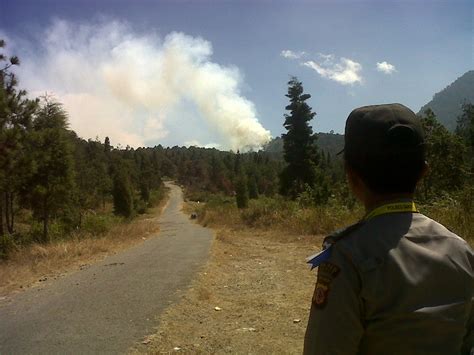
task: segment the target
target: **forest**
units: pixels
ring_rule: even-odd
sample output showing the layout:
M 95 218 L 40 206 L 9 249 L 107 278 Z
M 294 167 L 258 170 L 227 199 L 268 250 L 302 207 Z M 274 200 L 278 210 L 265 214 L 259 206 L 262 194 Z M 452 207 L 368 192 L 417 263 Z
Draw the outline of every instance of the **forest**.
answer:
M 265 148 L 259 151 L 236 152 L 194 147 L 165 147 L 161 146 L 136 148 L 111 145 L 109 138 L 82 140 L 68 125 L 68 113 L 59 101 L 47 95 L 32 99 L 21 87 L 13 70 L 21 62 L 16 56 L 8 57 L 0 52 L 0 258 L 7 259 L 9 252 L 34 243 L 47 243 L 80 235 L 85 231 L 93 235 L 103 233 L 115 222 L 131 220 L 159 202 L 165 195 L 163 180 L 173 180 L 184 186 L 188 200 L 208 202 L 209 208 L 228 209 L 245 223 L 255 225 L 270 223 L 290 224 L 297 221 L 305 233 L 326 233 L 331 228 L 347 223 L 347 216 L 356 216 L 360 208 L 350 193 L 346 183 L 342 158 L 333 154 L 334 149 L 317 147 L 318 136 L 311 129 L 317 116 L 306 101 L 312 96 L 304 91 L 303 84 L 293 77 L 288 84 L 288 106 L 282 109 L 282 123 L 287 131 L 282 137 L 284 154 Z M 466 239 L 473 238 L 474 192 L 474 105 L 464 101 L 455 132 L 448 131 L 437 119 L 435 112 L 428 108 L 419 117 L 425 129 L 430 170 L 419 186 L 417 197 L 428 213 L 439 219 Z M 323 215 L 335 221 L 324 228 L 320 218 L 318 227 L 308 230 L 308 221 L 301 219 L 302 211 L 307 211 L 306 216 L 313 216 L 309 211 L 323 211 Z M 2 39 L 0 49 L 7 45 Z M 284 109 L 289 112 L 283 116 Z

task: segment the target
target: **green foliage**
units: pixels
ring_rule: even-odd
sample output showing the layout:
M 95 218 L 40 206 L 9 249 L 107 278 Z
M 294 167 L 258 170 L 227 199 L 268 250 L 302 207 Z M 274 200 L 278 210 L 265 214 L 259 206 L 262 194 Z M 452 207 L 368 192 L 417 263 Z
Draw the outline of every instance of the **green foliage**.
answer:
M 240 176 L 237 181 L 236 186 L 236 203 L 238 208 L 241 209 L 247 208 L 249 199 L 246 179 L 244 176 Z
M 279 228 L 300 233 L 324 233 L 351 222 L 360 210 L 345 181 L 343 161 L 334 155 L 343 147 L 343 136 L 331 133 L 314 134 L 309 123 L 315 114 L 306 102 L 311 96 L 304 93 L 302 84 L 295 77 L 288 83 L 289 113 L 284 116 L 287 133 L 270 144 L 265 151 L 236 153 L 196 147 L 177 147 L 121 148 L 112 146 L 108 137 L 103 141 L 81 139 L 67 127 L 67 114 L 59 103 L 47 97 L 42 100 L 26 98 L 26 91 L 18 89 L 18 81 L 12 70 L 21 61 L 15 56 L 9 58 L 1 52 L 6 43 L 0 39 L 0 257 L 4 257 L 12 247 L 24 245 L 36 241 L 41 242 L 72 237 L 81 233 L 99 235 L 107 232 L 121 217 L 111 216 L 109 204 L 112 200 L 115 214 L 129 218 L 146 211 L 148 207 L 157 205 L 166 196 L 161 177 L 166 176 L 177 181 L 184 186 L 189 200 L 205 202 L 198 205 L 200 219 L 214 219 L 261 228 Z M 420 188 L 420 196 L 431 203 L 429 211 L 438 216 L 448 207 L 457 213 L 447 213 L 447 224 L 459 226 L 461 235 L 472 235 L 472 221 L 466 211 L 472 215 L 472 195 L 474 166 L 473 135 L 473 106 L 466 103 L 458 120 L 457 136 L 452 134 L 441 126 L 432 112 L 422 119 L 428 134 L 428 143 L 431 171 Z M 276 195 L 279 190 L 291 200 Z M 439 196 L 447 196 L 443 206 Z
M 133 193 L 129 176 L 122 168 L 115 174 L 113 181 L 113 188 L 112 195 L 113 193 L 114 214 L 122 216 L 127 218 L 131 217 L 134 211 L 133 200 Z
M 474 187 L 467 185 L 464 188 L 455 193 L 448 194 L 448 193 L 443 194 L 428 204 L 421 204 L 420 206 L 421 212 L 444 225 L 452 231 L 460 236 L 469 242 L 471 246 L 474 246 Z
M 120 222 L 120 220 L 118 217 L 108 214 L 103 214 L 91 213 L 85 215 L 81 231 L 88 234 L 95 236 L 105 235 L 112 227 Z
M 318 158 L 316 142 L 316 138 L 309 123 L 316 115 L 305 101 L 311 97 L 309 94 L 304 94 L 302 83 L 293 77 L 288 83 L 288 93 L 286 96 L 290 99 L 290 103 L 285 109 L 291 112 L 285 115 L 285 119 L 284 126 L 288 133 L 283 134 L 284 158 L 287 163 L 287 165 L 280 174 L 280 192 L 285 195 L 295 199 L 300 193 L 304 191 L 306 185 L 314 186 L 316 179 L 316 167 L 318 163 Z
M 429 171 L 419 187 L 420 198 L 430 199 L 444 191 L 446 192 L 455 191 L 461 188 L 466 181 L 465 146 L 459 136 L 451 133 L 438 122 L 433 112 L 429 108 L 421 119 L 426 137 L 427 160 L 429 165 Z
M 462 114 L 458 118 L 457 123 L 456 134 L 461 137 L 467 149 L 466 161 L 470 163 L 470 176 L 474 178 L 474 105 L 470 103 L 465 102 L 462 107 Z
M 257 183 L 256 179 L 254 175 L 251 175 L 247 181 L 248 181 L 248 191 L 249 199 L 257 199 L 259 196 Z
M 4 234 L 6 235 L 0 235 L 0 260 L 8 259 L 8 255 L 15 247 L 13 236 L 9 234 Z
M 280 196 L 271 198 L 262 197 L 257 200 L 250 200 L 247 209 L 239 209 L 224 198 L 216 196 L 211 198 L 207 204 L 201 206 L 197 212 L 201 222 L 205 225 L 224 225 L 234 227 L 240 227 L 244 225 L 252 228 L 278 230 L 285 232 L 299 234 L 322 234 L 329 233 L 348 224 L 355 222 L 363 216 L 363 208 L 359 204 L 353 209 L 344 208 L 338 200 L 330 199 L 326 205 L 317 207 L 311 206 L 303 207 L 297 201 L 293 201 Z
M 33 122 L 33 130 L 31 134 L 31 151 L 35 164 L 35 170 L 29 182 L 29 201 L 35 217 L 43 223 L 42 242 L 49 241 L 48 229 L 51 217 L 71 202 L 71 193 L 74 189 L 74 171 L 72 149 L 66 130 L 67 122 L 67 116 L 60 104 L 47 97 L 44 97 L 40 108 Z
M 329 133 L 319 132 L 314 135 L 318 138 L 316 140 L 316 144 L 319 150 L 323 150 L 327 152 L 332 158 L 343 149 L 344 145 L 344 135 L 336 133 L 332 131 Z M 264 147 L 264 151 L 270 156 L 283 159 L 283 154 L 284 150 L 282 137 L 275 137 L 268 143 Z

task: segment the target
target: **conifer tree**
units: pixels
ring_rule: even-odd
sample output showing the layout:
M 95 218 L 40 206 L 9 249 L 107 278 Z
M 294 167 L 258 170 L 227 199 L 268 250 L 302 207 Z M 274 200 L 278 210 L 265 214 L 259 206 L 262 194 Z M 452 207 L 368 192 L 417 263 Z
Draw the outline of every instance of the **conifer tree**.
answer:
M 113 181 L 113 196 L 114 214 L 122 216 L 127 218 L 132 216 L 133 212 L 133 193 L 131 184 L 130 179 L 128 175 L 123 168 L 120 168 L 115 174 Z
M 26 99 L 26 91 L 17 89 L 18 83 L 15 74 L 10 70 L 19 64 L 19 59 L 15 56 L 8 58 L 0 51 L 0 236 L 6 231 L 11 235 L 14 231 L 14 217 L 16 209 L 18 195 L 26 183 L 26 180 L 31 171 L 31 158 L 26 149 L 26 144 L 28 140 L 28 135 L 31 128 L 31 119 L 37 107 L 37 101 Z M 4 40 L 0 40 L 0 50 L 6 45 Z
M 428 199 L 436 192 L 437 196 L 441 191 L 450 192 L 459 189 L 464 184 L 466 176 L 466 170 L 465 157 L 466 147 L 460 137 L 450 132 L 438 121 L 436 116 L 431 109 L 426 109 L 421 120 L 425 133 L 425 138 L 427 153 L 427 160 L 430 168 L 427 175 L 423 179 L 420 190 L 423 192 L 423 197 Z
M 463 140 L 467 148 L 468 155 L 467 159 L 470 163 L 471 174 L 474 174 L 474 104 L 468 103 L 470 102 L 465 102 L 462 106 L 462 114 L 458 117 L 457 124 L 456 132 Z
M 249 199 L 258 199 L 258 188 L 256 179 L 255 175 L 251 175 L 248 180 L 248 191 Z
M 247 186 L 247 182 L 244 176 L 242 175 L 238 177 L 236 184 L 236 199 L 237 207 L 240 209 L 247 208 L 248 206 L 248 201 L 249 199 Z
M 288 83 L 288 94 L 285 95 L 290 99 L 290 103 L 285 109 L 291 112 L 285 115 L 285 119 L 284 126 L 288 132 L 282 135 L 284 148 L 284 158 L 287 163 L 280 176 L 280 192 L 284 195 L 288 196 L 294 199 L 308 186 L 313 187 L 316 181 L 316 167 L 318 162 L 318 158 L 316 142 L 317 137 L 313 134 L 313 130 L 309 123 L 313 119 L 316 114 L 306 102 L 312 95 L 304 94 L 303 84 L 294 76 Z
M 51 218 L 62 208 L 68 205 L 71 200 L 71 195 L 74 190 L 74 172 L 72 150 L 67 131 L 67 114 L 59 103 L 46 96 L 42 98 L 41 106 L 33 122 L 33 129 L 31 143 L 31 154 L 33 155 L 36 169 L 29 182 L 30 194 L 30 203 L 35 216 L 43 223 L 43 232 L 40 241 L 45 242 L 49 241 L 48 229 Z

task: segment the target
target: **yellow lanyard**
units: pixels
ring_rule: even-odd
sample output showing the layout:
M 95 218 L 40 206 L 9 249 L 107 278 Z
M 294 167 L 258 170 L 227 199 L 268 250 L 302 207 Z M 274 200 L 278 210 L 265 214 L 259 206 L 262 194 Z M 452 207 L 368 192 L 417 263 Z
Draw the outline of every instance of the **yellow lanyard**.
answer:
M 385 214 L 403 212 L 408 212 L 417 213 L 419 212 L 414 202 L 410 201 L 411 202 L 399 202 L 386 204 L 378 207 L 373 210 L 364 217 L 363 220 L 367 221 L 377 216 Z

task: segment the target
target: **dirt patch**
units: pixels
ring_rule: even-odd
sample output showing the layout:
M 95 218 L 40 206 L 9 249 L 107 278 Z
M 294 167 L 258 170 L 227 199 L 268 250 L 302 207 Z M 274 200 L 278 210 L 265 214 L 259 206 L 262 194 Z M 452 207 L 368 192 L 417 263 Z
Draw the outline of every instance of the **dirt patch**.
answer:
M 258 231 L 246 229 L 240 230 L 221 229 L 217 231 L 209 261 L 189 290 L 183 295 L 179 303 L 170 307 L 160 319 L 160 325 L 156 333 L 145 338 L 142 344 L 133 351 L 159 354 L 174 352 L 203 353 L 301 353 L 315 277 L 305 262 L 305 258 L 319 248 L 323 238 L 311 236 L 288 236 L 274 232 Z

